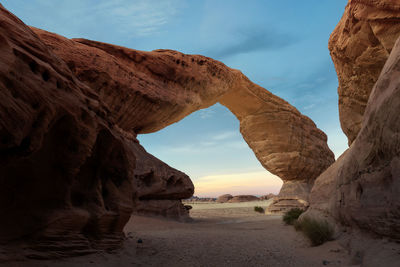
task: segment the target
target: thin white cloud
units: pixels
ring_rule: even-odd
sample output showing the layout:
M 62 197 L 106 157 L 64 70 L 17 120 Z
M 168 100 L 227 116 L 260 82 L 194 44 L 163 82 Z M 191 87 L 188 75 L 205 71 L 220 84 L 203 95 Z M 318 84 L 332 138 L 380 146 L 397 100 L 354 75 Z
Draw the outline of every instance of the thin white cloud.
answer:
M 309 110 L 315 107 L 317 105 L 314 103 L 309 105 L 308 105 L 302 108 L 305 110 Z
M 210 118 L 215 114 L 215 111 L 211 109 L 201 109 L 203 110 L 199 110 L 198 112 L 201 119 L 205 119 Z
M 212 136 L 211 138 L 214 140 L 219 140 L 217 141 L 229 139 L 237 136 L 237 132 L 235 131 L 225 131 L 227 132 L 218 133 Z
M 162 30 L 166 24 L 168 24 L 178 13 L 184 2 L 181 0 L 165 0 L 161 1 L 147 0 L 120 0 L 108 1 L 102 0 L 95 8 L 95 12 L 94 16 L 101 18 L 107 18 L 112 23 L 119 26 L 115 30 L 123 31 L 127 33 L 131 33 L 137 36 L 144 36 L 156 33 Z

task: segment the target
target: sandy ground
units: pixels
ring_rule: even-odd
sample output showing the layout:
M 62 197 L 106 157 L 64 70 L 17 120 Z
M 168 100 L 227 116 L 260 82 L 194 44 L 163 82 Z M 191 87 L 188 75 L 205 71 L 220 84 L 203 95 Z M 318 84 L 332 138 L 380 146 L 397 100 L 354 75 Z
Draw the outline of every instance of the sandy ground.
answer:
M 125 229 L 127 237 L 124 248 L 111 254 L 107 253 L 91 255 L 55 261 L 35 261 L 7 264 L 11 267 L 22 266 L 32 267 L 37 266 L 60 267 L 81 266 L 226 266 L 348 266 L 349 258 L 348 253 L 335 241 L 326 243 L 318 247 L 310 247 L 309 241 L 299 232 L 295 231 L 293 227 L 284 225 L 280 216 L 265 215 L 254 212 L 254 205 L 265 207 L 271 202 L 265 201 L 259 202 L 235 203 L 230 204 L 206 203 L 192 204 L 191 216 L 194 220 L 190 223 L 183 223 L 157 218 L 133 216 L 130 220 Z M 140 238 L 143 243 L 137 243 Z

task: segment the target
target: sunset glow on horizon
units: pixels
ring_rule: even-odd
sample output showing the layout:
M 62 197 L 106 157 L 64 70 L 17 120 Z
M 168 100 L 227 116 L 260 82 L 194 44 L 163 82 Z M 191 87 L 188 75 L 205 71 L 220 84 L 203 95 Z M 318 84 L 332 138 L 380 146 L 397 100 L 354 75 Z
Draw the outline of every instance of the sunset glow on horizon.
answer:
M 195 186 L 195 191 L 194 195 L 200 197 L 217 197 L 224 194 L 241 195 L 241 194 L 258 195 L 265 195 L 271 193 L 277 194 L 279 191 L 283 183 L 280 178 L 266 171 L 262 171 L 258 172 L 254 172 L 220 175 L 212 175 L 201 177 L 193 181 Z

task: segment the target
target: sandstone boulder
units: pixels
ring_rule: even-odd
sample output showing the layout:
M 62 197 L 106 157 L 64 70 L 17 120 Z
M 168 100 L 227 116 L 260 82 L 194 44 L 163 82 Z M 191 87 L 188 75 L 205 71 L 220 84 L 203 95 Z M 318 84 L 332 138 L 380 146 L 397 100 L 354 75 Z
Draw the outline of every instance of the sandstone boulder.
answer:
M 339 85 L 338 91 L 339 97 L 339 111 L 341 126 L 348 139 L 350 145 L 353 142 L 360 130 L 364 112 L 372 89 L 377 80 L 398 36 L 400 36 L 400 3 L 396 0 L 384 0 L 380 1 L 372 0 L 350 0 L 347 5 L 344 15 L 331 35 L 329 42 L 329 49 L 338 75 Z

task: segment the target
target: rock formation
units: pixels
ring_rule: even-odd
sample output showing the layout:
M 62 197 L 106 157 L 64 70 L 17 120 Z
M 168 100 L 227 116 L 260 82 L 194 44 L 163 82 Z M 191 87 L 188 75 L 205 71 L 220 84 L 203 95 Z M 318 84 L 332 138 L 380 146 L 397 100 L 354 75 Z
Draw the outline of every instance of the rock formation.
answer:
M 304 190 L 309 189 L 315 178 L 335 160 L 326 143 L 327 137 L 311 120 L 285 101 L 248 80 L 240 71 L 232 69 L 213 59 L 197 55 L 187 55 L 171 50 L 160 50 L 145 52 L 93 41 L 78 39 L 71 40 L 55 34 L 33 28 L 40 38 L 62 59 L 66 62 L 78 79 L 94 89 L 109 107 L 118 125 L 126 131 L 133 131 L 138 134 L 157 131 L 183 118 L 193 112 L 219 102 L 227 107 L 240 121 L 240 132 L 263 166 L 284 181 L 282 192 L 292 192 L 291 197 L 307 200 L 307 194 Z
M 237 195 L 239 196 L 235 196 L 228 201 L 228 203 L 236 203 L 243 202 L 258 201 L 259 199 L 258 197 L 251 195 Z
M 180 199 L 190 197 L 193 193 L 193 186 L 189 178 L 181 172 L 174 170 L 145 152 L 133 134 L 121 129 L 110 110 L 97 92 L 77 79 L 66 63 L 49 50 L 29 28 L 0 5 L 0 185 L 0 243 L 8 242 L 8 249 L 14 244 L 19 247 L 23 246 L 25 254 L 30 257 L 56 257 L 89 253 L 98 250 L 111 249 L 120 245 L 123 228 L 134 210 L 138 210 L 145 201 L 158 202 L 165 198 L 173 209 L 170 213 L 182 213 Z
M 338 90 L 339 98 L 339 111 L 341 126 L 348 139 L 350 145 L 353 142 L 360 130 L 364 112 L 372 89 L 377 80 L 382 68 L 388 57 L 398 36 L 400 36 L 400 3 L 396 0 L 350 0 L 346 7 L 344 15 L 331 35 L 329 42 L 329 49 L 338 74 L 339 86 Z
M 216 201 L 220 203 L 225 203 L 232 199 L 234 197 L 230 194 L 226 194 L 219 196 Z
M 312 184 L 315 178 L 333 162 L 333 155 L 326 143 L 326 136 L 309 118 L 304 116 L 291 105 L 250 81 L 239 71 L 231 69 L 220 62 L 199 55 L 187 55 L 171 50 L 144 52 L 82 39 L 70 40 L 55 34 L 28 27 L 0 5 L 0 214 L 0 241 L 24 242 L 33 257 L 40 257 L 38 250 L 53 251 L 54 256 L 77 255 L 101 249 L 110 249 L 120 245 L 122 229 L 132 212 L 163 215 L 176 218 L 186 216 L 188 212 L 180 201 L 193 195 L 193 185 L 188 176 L 168 166 L 146 152 L 138 143 L 136 134 L 154 132 L 179 120 L 191 113 L 219 102 L 229 108 L 239 120 L 241 133 L 264 167 L 285 180 L 284 189 L 289 184 L 294 197 L 307 197 L 302 188 L 304 184 Z
M 331 217 L 345 225 L 356 227 L 381 236 L 386 236 L 392 239 L 400 240 L 400 115 L 400 37 L 396 43 L 370 95 L 359 134 L 350 147 L 343 155 L 316 180 L 310 196 L 311 208 L 305 215 Z

